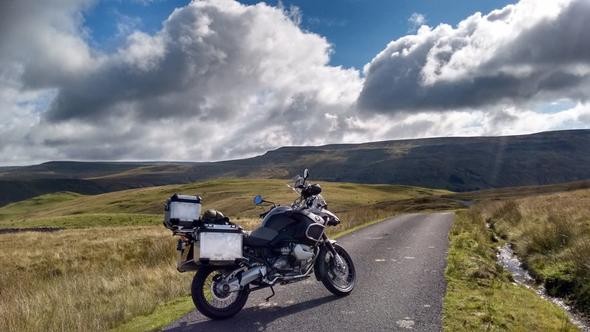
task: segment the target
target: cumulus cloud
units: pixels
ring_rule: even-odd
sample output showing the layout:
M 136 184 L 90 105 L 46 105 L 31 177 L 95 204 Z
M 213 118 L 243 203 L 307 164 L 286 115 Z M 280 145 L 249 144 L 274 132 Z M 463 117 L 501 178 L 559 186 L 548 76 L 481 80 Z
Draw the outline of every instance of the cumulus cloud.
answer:
M 546 2 L 524 0 L 484 15 L 477 13 L 462 21 L 455 27 L 445 24 L 432 28 L 423 25 L 415 35 L 408 35 L 392 42 L 364 68 L 366 78 L 358 103 L 362 109 L 383 113 L 408 112 L 435 110 L 451 110 L 483 107 L 500 103 L 522 103 L 566 97 L 579 101 L 585 101 L 589 98 L 590 48 L 590 36 L 586 31 L 586 21 L 590 14 L 590 2 L 583 0 L 565 0 Z
M 590 12 L 588 1 L 574 0 L 540 4 L 527 0 L 484 15 L 475 14 L 454 27 L 446 25 L 430 28 L 418 14 L 409 22 L 421 26 L 417 32 L 392 42 L 361 72 L 328 64 L 333 49 L 325 37 L 300 29 L 302 13 L 296 8 L 272 7 L 263 3 L 247 6 L 231 0 L 197 0 L 171 13 L 158 32 L 150 34 L 137 30 L 142 25 L 133 18 L 119 29 L 122 44 L 112 52 L 97 51 L 84 25 L 83 12 L 92 8 L 92 0 L 53 0 L 51 6 L 41 6 L 35 1 L 0 1 L 0 164 L 15 164 L 58 159 L 97 160 L 212 160 L 250 156 L 281 146 L 456 135 L 509 134 L 590 126 L 590 104 L 586 102 L 590 53 L 587 35 L 581 29 Z M 566 99 L 550 112 L 539 112 L 539 107 Z
M 53 121 L 87 117 L 102 117 L 120 112 L 135 112 L 138 117 L 147 118 L 195 117 L 204 120 L 210 119 L 223 120 L 241 113 L 262 112 L 272 116 L 272 111 L 281 111 L 286 105 L 272 105 L 286 100 L 301 104 L 301 99 L 309 100 L 329 105 L 354 100 L 360 82 L 357 72 L 328 66 L 330 46 L 325 39 L 317 35 L 304 32 L 281 10 L 264 5 L 244 6 L 232 1 L 197 1 L 184 8 L 176 10 L 164 24 L 164 29 L 152 36 L 138 31 L 130 35 L 126 45 L 95 68 L 62 85 L 59 95 L 46 116 Z
M 246 6 L 230 0 L 195 1 L 172 12 L 160 31 L 152 35 L 137 31 L 131 32 L 123 45 L 113 54 L 93 53 L 84 41 L 75 10 L 61 10 L 69 20 L 65 27 L 55 27 L 54 34 L 67 36 L 81 45 L 81 49 L 66 49 L 84 58 L 84 65 L 66 70 L 56 70 L 55 66 L 47 66 L 33 76 L 26 74 L 35 64 L 31 62 L 19 62 L 23 89 L 52 87 L 57 92 L 48 109 L 30 120 L 38 124 L 30 130 L 29 141 L 44 149 L 50 148 L 66 158 L 87 159 L 216 159 L 249 155 L 282 145 L 324 142 L 329 139 L 339 141 L 346 129 L 342 120 L 331 126 L 323 125 L 327 113 L 337 118 L 350 116 L 351 107 L 361 88 L 361 81 L 358 70 L 328 66 L 331 47 L 325 38 L 300 29 L 298 25 L 300 14 L 296 9 L 275 8 L 264 4 Z M 44 21 L 39 30 L 46 29 L 53 21 Z M 34 57 L 46 61 L 41 52 Z
M 85 32 L 82 26 L 82 20 L 81 11 L 90 6 L 90 1 L 84 0 L 53 0 L 51 4 L 41 5 L 35 1 L 24 0 L 20 1 L 0 1 L 0 66 L 4 72 L 18 70 L 22 71 L 20 78 L 28 88 L 52 88 L 81 71 L 94 66 L 95 59 L 93 58 L 92 51 L 84 39 Z
M 50 5 L 41 5 L 36 1 L 0 1 L 0 164 L 14 164 L 42 160 L 57 159 L 62 156 L 59 151 L 43 145 L 35 145 L 31 139 L 31 135 L 40 122 L 41 116 L 56 95 L 56 89 L 62 81 L 79 71 L 91 67 L 93 62 L 92 53 L 84 38 L 84 31 L 79 13 L 90 5 L 89 1 L 56 0 Z

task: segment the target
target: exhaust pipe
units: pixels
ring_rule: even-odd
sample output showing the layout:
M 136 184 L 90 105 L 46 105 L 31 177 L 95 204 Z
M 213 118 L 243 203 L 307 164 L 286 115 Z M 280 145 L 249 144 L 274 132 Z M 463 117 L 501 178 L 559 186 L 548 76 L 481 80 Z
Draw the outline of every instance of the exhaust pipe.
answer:
M 255 280 L 259 277 L 263 277 L 266 276 L 267 271 L 265 266 L 257 266 L 246 271 L 242 272 L 239 278 L 239 282 L 240 286 L 244 286 Z

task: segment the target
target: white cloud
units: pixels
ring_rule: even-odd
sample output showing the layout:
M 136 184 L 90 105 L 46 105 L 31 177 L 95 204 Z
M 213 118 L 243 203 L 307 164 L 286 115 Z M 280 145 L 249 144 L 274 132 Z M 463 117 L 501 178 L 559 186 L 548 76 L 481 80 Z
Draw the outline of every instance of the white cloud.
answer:
M 423 25 L 425 25 L 427 22 L 425 15 L 418 13 L 414 12 L 408 19 L 408 22 L 410 27 L 409 32 L 414 32 Z
M 56 151 L 43 145 L 35 147 L 30 135 L 40 121 L 41 113 L 55 95 L 55 91 L 50 90 L 40 91 L 22 91 L 20 82 L 16 79 L 23 69 L 16 66 L 5 67 L 0 70 L 0 158 L 0 164 L 19 164 L 24 162 L 39 161 L 50 159 L 57 159 Z M 32 148 L 35 151 L 31 157 Z
M 11 164 L 60 159 L 97 160 L 206 160 L 245 157 L 284 145 L 320 144 L 438 136 L 514 134 L 566 128 L 590 128 L 590 104 L 586 102 L 590 51 L 588 35 L 581 32 L 590 4 L 580 0 L 543 3 L 526 0 L 485 15 L 475 14 L 454 27 L 443 25 L 433 28 L 422 26 L 416 33 L 391 42 L 365 69 L 365 81 L 357 70 L 328 65 L 332 49 L 325 37 L 300 29 L 301 12 L 297 9 L 274 8 L 262 3 L 248 7 L 231 0 L 198 0 L 172 13 L 157 33 L 149 34 L 135 30 L 133 22 L 121 29 L 125 40 L 115 52 L 103 53 L 89 47 L 81 13 L 93 4 L 84 0 L 55 0 L 53 6 L 39 6 L 33 1 L 0 2 L 0 164 Z M 536 112 L 541 104 L 552 112 Z M 411 22 L 426 23 L 418 14 Z
M 179 159 L 202 160 L 252 155 L 280 145 L 322 143 L 329 140 L 339 141 L 346 129 L 342 120 L 326 125 L 325 114 L 330 113 L 338 118 L 347 116 L 360 90 L 362 82 L 358 71 L 328 65 L 331 47 L 324 37 L 301 30 L 297 24 L 299 12 L 293 8 L 286 10 L 261 4 L 246 6 L 230 0 L 194 1 L 173 12 L 163 24 L 162 30 L 152 35 L 137 31 L 130 33 L 124 45 L 112 54 L 101 54 L 85 51 L 80 54 L 88 58 L 87 63 L 70 74 L 55 77 L 51 66 L 37 73 L 38 77 L 57 89 L 57 95 L 49 108 L 35 122 L 37 126 L 29 129 L 32 143 L 28 159 L 36 159 L 35 143 L 39 150 L 50 148 L 65 158 L 82 159 Z M 56 33 L 72 37 L 72 30 Z M 35 86 L 23 78 L 24 88 Z M 25 61 L 22 65 L 26 71 L 33 65 Z
M 527 108 L 495 106 L 484 110 L 465 110 L 442 112 L 422 112 L 411 114 L 399 114 L 395 115 L 381 114 L 371 118 L 366 118 L 362 121 L 354 120 L 356 127 L 356 132 L 344 136 L 344 142 L 361 142 L 388 139 L 404 139 L 445 136 L 486 136 L 527 134 L 545 131 L 577 128 L 582 129 L 590 129 L 590 105 L 579 103 L 570 108 L 552 113 L 543 113 Z
M 54 0 L 50 5 L 40 5 L 37 1 L 23 0 L 21 1 L 0 1 L 0 67 L 19 66 L 23 69 L 21 79 L 27 87 L 36 88 L 54 87 L 62 81 L 70 78 L 78 73 L 96 65 L 91 51 L 84 39 L 84 33 L 80 12 L 91 5 L 89 0 Z
M 454 27 L 442 24 L 434 28 L 422 26 L 415 35 L 408 35 L 392 42 L 365 67 L 366 80 L 358 102 L 362 108 L 382 113 L 427 111 L 432 110 L 452 110 L 499 104 L 519 104 L 567 97 L 573 100 L 585 101 L 589 98 L 590 48 L 590 35 L 586 33 L 586 21 L 590 14 L 590 3 L 586 0 L 566 0 L 550 1 L 523 0 L 518 3 L 484 15 L 477 13 L 467 18 Z

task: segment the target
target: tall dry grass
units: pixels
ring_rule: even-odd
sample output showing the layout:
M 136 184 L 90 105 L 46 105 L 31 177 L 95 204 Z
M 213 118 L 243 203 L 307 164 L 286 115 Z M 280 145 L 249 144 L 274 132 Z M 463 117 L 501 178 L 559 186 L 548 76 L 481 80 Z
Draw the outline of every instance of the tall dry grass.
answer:
M 0 235 L 0 263 L 2 267 L 0 274 L 0 331 L 101 331 L 111 328 L 132 317 L 151 312 L 157 304 L 188 293 L 190 276 L 175 271 L 175 243 L 169 232 L 161 227 L 118 227 L 97 229 L 69 230 L 53 233 L 25 233 Z

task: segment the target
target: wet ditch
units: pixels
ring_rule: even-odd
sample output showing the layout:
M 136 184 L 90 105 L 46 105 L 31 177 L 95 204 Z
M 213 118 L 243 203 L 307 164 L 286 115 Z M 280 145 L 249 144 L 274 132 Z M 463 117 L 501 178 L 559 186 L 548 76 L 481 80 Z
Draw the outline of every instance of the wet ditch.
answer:
M 570 306 L 562 299 L 548 295 L 543 285 L 538 285 L 536 281 L 524 267 L 519 258 L 517 257 L 509 243 L 508 243 L 498 248 L 497 253 L 497 262 L 507 271 L 511 274 L 513 279 L 516 284 L 521 285 L 534 291 L 541 297 L 561 307 L 568 315 L 570 322 L 585 332 L 590 332 L 590 319 L 585 317 Z

